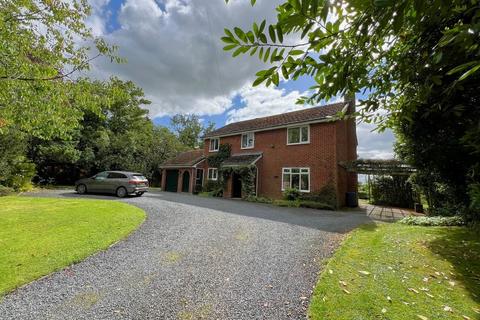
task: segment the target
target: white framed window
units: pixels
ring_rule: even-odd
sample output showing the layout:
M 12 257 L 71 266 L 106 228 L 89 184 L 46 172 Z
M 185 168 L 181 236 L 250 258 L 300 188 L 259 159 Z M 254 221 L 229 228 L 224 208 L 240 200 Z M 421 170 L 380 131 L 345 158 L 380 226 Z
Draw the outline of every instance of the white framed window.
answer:
M 241 149 L 249 149 L 254 148 L 255 137 L 253 132 L 249 132 L 251 133 L 243 133 L 241 136 Z
M 307 144 L 310 143 L 310 126 L 308 125 L 304 125 L 306 126 L 292 127 L 287 128 L 287 145 L 303 144 Z
M 208 168 L 208 180 L 212 180 L 216 181 L 218 178 L 218 169 L 216 168 Z
M 289 188 L 297 189 L 302 192 L 310 192 L 310 168 L 282 168 L 282 191 Z
M 210 139 L 209 150 L 210 152 L 214 152 L 219 150 L 219 138 L 212 138 Z

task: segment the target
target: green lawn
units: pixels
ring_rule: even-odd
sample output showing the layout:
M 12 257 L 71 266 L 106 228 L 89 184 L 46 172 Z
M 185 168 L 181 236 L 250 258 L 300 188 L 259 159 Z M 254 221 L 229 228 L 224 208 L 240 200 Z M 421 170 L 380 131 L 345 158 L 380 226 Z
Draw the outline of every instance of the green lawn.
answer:
M 115 201 L 76 199 L 63 199 L 18 197 L 0 197 L 0 296 L 12 290 L 21 285 L 81 260 L 98 251 L 106 248 L 113 243 L 126 236 L 140 225 L 145 217 L 145 213 L 139 208 Z
M 353 232 L 326 265 L 315 290 L 309 310 L 310 319 L 468 319 L 480 319 L 480 235 L 478 231 L 457 227 L 421 227 L 396 224 L 378 224 L 363 227 Z

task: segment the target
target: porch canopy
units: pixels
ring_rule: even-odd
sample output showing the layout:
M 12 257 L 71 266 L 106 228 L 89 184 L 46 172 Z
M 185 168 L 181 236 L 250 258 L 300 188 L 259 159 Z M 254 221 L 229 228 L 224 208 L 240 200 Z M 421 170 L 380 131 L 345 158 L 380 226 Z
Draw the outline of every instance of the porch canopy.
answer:
M 221 166 L 224 167 L 237 167 L 253 165 L 262 157 L 262 153 L 250 153 L 244 154 L 246 153 L 242 154 L 236 154 L 232 155 L 228 158 L 223 161 Z

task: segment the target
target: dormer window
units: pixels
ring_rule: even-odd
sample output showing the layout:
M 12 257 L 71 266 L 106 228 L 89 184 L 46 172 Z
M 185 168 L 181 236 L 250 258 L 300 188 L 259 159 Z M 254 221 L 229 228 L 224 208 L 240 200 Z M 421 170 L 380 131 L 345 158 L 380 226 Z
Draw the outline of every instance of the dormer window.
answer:
M 210 141 L 209 151 L 211 152 L 215 152 L 219 150 L 219 138 L 211 138 Z
M 254 143 L 255 137 L 253 132 L 249 132 L 251 133 L 245 133 L 241 135 L 241 149 L 249 149 L 254 148 Z
M 304 125 L 306 126 L 291 127 L 287 128 L 287 145 L 304 144 L 308 144 L 310 141 L 310 130 L 309 125 Z

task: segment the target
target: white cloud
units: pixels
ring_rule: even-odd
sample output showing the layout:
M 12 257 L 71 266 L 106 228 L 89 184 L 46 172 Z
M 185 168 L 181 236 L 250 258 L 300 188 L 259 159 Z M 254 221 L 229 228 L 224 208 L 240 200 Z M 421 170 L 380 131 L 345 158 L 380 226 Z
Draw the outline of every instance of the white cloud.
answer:
M 209 115 L 222 113 L 232 105 L 226 102 L 233 92 L 238 90 L 253 80 L 255 72 L 263 68 L 263 64 L 258 60 L 249 56 L 232 58 L 231 53 L 222 51 L 224 45 L 220 39 L 223 34 L 223 29 L 238 26 L 249 29 L 253 22 L 268 18 L 273 21 L 276 5 L 281 0 L 269 1 L 261 1 L 253 8 L 247 0 L 232 1 L 227 5 L 224 0 L 164 0 L 161 7 L 155 0 L 126 0 L 117 15 L 117 21 L 120 28 L 110 33 L 105 32 L 109 14 L 105 5 L 106 0 L 94 0 L 93 9 L 94 13 L 89 21 L 96 34 L 103 33 L 103 37 L 110 43 L 119 46 L 119 55 L 128 59 L 128 64 L 113 64 L 105 59 L 94 62 L 94 76 L 104 79 L 112 75 L 133 81 L 145 90 L 147 97 L 153 101 L 149 107 L 152 117 L 171 115 L 179 112 Z
M 390 130 L 386 130 L 381 133 L 374 131 L 376 127 L 372 124 L 362 123 L 357 124 L 357 129 L 358 147 L 357 151 L 360 158 L 369 159 L 390 159 L 394 157 L 393 146 L 395 139 L 393 132 Z
M 248 30 L 254 21 L 260 21 L 265 18 L 269 21 L 273 21 L 276 14 L 275 6 L 283 0 L 258 1 L 256 6 L 252 7 L 249 0 L 232 0 L 227 6 L 223 0 L 125 0 L 116 16 L 118 29 L 108 34 L 107 25 L 111 25 L 111 17 L 116 15 L 107 8 L 108 2 L 117 0 L 89 0 L 94 14 L 87 20 L 95 35 L 101 36 L 110 43 L 119 46 L 119 55 L 128 59 L 127 64 L 112 64 L 107 59 L 95 61 L 92 70 L 94 76 L 105 79 L 114 74 L 126 80 L 131 80 L 144 89 L 147 97 L 153 102 L 149 107 L 151 117 L 156 117 L 181 113 L 193 113 L 203 116 L 216 115 L 227 112 L 227 123 L 248 119 L 302 109 L 303 105 L 296 105 L 296 100 L 307 92 L 281 90 L 277 88 L 251 87 L 255 72 L 266 67 L 258 60 L 249 56 L 232 58 L 231 54 L 222 50 L 223 44 L 220 40 L 224 28 L 240 27 Z M 358 124 L 359 155 L 364 158 L 389 158 L 393 156 L 392 148 L 393 134 L 389 132 L 382 134 L 369 132 L 375 127 L 364 124 Z M 239 95 L 244 106 L 232 110 L 232 98 Z
M 266 87 L 262 86 L 254 87 L 247 85 L 236 93 L 239 95 L 244 106 L 240 108 L 228 111 L 227 116 L 227 123 L 235 122 L 249 119 L 277 114 L 303 109 L 309 106 L 297 105 L 296 102 L 302 95 L 306 95 L 308 92 L 291 91 L 286 93 L 286 90 L 273 87 Z

